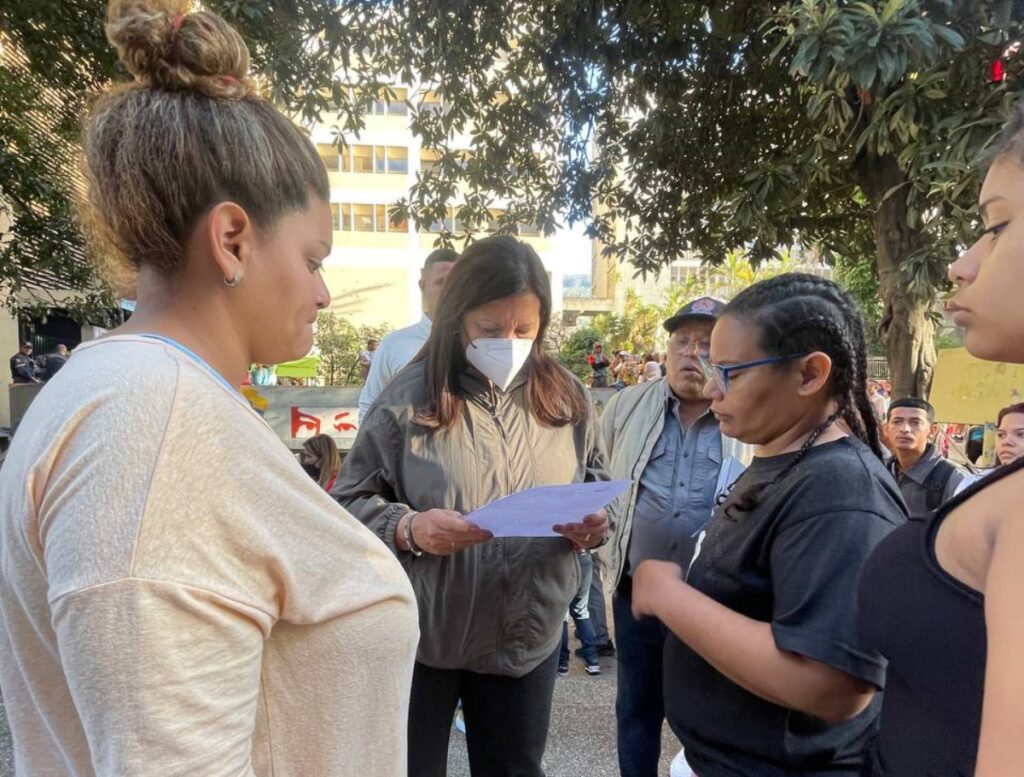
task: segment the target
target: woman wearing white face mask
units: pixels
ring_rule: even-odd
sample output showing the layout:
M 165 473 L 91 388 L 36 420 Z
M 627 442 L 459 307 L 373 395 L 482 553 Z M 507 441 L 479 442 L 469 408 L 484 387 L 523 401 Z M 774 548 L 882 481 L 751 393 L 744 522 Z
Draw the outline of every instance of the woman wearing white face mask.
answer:
M 606 479 L 603 449 L 595 430 L 589 398 L 580 383 L 543 352 L 542 343 L 551 312 L 549 281 L 541 260 L 530 247 L 512 237 L 493 237 L 470 245 L 448 276 L 429 340 L 420 355 L 387 386 L 363 424 L 333 495 L 396 552 L 410 576 L 419 601 L 421 634 L 410 707 L 410 773 L 422 777 L 445 776 L 450 727 L 458 699 L 463 701 L 471 769 L 475 775 L 541 776 L 563 618 L 579 584 L 579 570 L 573 547 L 594 548 L 604 543 L 609 523 L 603 512 L 580 523 L 554 526 L 559 538 L 493 538 L 462 516 L 499 498 L 530 487 Z

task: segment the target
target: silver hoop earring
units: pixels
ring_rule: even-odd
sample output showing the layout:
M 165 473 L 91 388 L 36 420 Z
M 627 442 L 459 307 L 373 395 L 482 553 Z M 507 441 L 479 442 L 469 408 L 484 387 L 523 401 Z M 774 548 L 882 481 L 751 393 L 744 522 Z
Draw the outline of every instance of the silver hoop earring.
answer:
M 241 279 L 238 274 L 234 274 L 231 279 L 225 278 L 223 279 L 226 286 L 230 288 L 236 288 L 241 284 Z

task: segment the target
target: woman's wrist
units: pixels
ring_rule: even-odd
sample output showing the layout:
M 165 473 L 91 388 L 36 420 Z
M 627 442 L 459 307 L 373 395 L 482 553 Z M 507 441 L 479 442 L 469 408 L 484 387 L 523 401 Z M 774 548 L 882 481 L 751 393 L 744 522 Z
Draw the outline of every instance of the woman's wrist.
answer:
M 394 544 L 397 549 L 402 552 L 409 552 L 409 548 L 406 543 L 405 537 L 406 525 L 411 514 L 406 512 L 399 520 L 395 526 L 394 539 Z
M 417 557 L 423 556 L 424 552 L 419 546 L 416 541 L 414 533 L 414 520 L 420 514 L 414 511 L 408 514 L 405 525 L 404 543 L 408 546 L 408 551 Z

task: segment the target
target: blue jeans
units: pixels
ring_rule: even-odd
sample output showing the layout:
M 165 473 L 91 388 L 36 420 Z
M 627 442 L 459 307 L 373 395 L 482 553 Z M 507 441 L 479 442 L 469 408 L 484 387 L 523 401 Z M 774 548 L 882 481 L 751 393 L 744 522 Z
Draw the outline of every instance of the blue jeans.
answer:
M 593 562 L 593 571 L 589 594 L 588 607 L 591 621 L 593 625 L 595 641 L 598 646 L 606 645 L 611 642 L 607 626 L 607 620 L 604 588 L 601 569 L 601 563 L 595 558 Z
M 618 683 L 616 705 L 618 754 L 621 777 L 658 777 L 662 728 L 665 715 L 663 691 L 663 651 L 666 638 L 665 628 L 658 619 L 647 617 L 638 620 L 633 617 L 631 609 L 631 596 L 620 588 L 613 594 L 613 611 L 617 644 Z
M 580 640 L 582 647 L 582 656 L 587 665 L 598 665 L 597 645 L 589 612 L 589 599 L 593 566 L 593 556 L 589 553 L 580 553 L 578 557 L 581 571 L 581 576 L 579 588 L 569 607 L 569 613 L 575 623 L 577 636 Z M 567 623 L 563 623 L 562 639 L 559 664 L 563 666 L 568 666 L 570 656 L 568 638 L 568 628 Z

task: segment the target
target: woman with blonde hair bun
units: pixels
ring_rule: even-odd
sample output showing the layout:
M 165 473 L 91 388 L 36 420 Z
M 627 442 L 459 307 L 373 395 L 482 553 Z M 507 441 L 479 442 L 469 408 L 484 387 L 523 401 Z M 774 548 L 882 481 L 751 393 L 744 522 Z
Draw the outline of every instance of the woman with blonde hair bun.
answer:
M 249 364 L 286 362 L 309 352 L 316 313 L 330 302 L 320 269 L 331 250 L 332 225 L 327 174 L 308 138 L 255 90 L 242 37 L 219 16 L 165 0 L 114 0 L 109 4 L 106 33 L 133 79 L 101 96 L 90 112 L 83 135 L 84 216 L 99 256 L 134 288 L 135 314 L 121 330 L 85 346 L 37 397 L 18 430 L 0 476 L 0 680 L 14 741 L 15 769 L 24 775 L 397 775 L 405 772 L 408 696 L 419 627 L 410 582 L 389 550 L 320 488 L 237 391 Z

